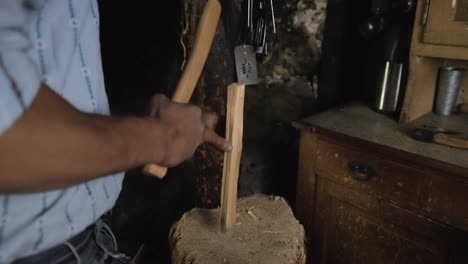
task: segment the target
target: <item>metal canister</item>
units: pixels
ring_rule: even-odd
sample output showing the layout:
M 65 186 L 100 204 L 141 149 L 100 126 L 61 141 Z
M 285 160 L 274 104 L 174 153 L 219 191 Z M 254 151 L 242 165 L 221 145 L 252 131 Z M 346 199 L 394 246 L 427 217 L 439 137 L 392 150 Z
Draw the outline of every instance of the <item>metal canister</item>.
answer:
M 439 67 L 439 72 L 437 86 L 437 92 L 434 110 L 436 114 L 444 116 L 449 116 L 453 111 L 456 105 L 456 101 L 461 87 L 465 70 L 464 68 L 453 67 L 449 66 Z
M 375 100 L 374 105 L 377 110 L 388 113 L 393 113 L 397 111 L 399 105 L 400 95 L 402 83 L 403 65 L 402 63 L 392 62 L 387 61 L 383 70 L 377 91 L 376 92 Z

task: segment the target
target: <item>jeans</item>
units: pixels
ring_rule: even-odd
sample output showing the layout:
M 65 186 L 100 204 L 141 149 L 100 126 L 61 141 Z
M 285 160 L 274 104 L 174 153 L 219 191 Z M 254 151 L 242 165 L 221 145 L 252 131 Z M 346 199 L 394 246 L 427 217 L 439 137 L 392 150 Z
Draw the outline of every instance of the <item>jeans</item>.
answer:
M 131 263 L 131 259 L 118 252 L 116 239 L 109 227 L 103 222 L 103 221 L 99 220 L 94 224 L 79 234 L 62 244 L 45 251 L 32 256 L 21 259 L 13 262 L 13 264 L 40 264 L 44 263 L 63 264 L 122 264 Z

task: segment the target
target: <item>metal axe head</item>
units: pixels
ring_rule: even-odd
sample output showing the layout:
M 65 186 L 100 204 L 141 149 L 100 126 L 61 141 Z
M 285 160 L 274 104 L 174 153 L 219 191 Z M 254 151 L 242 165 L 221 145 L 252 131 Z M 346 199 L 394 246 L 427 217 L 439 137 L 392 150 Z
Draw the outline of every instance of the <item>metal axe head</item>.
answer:
M 240 45 L 235 48 L 235 58 L 237 77 L 239 83 L 243 83 L 247 85 L 257 84 L 258 82 L 257 70 L 256 53 L 253 46 L 249 45 Z
M 413 129 L 408 129 L 408 135 L 414 139 L 419 141 L 428 142 L 434 142 L 434 136 L 437 134 L 444 134 L 453 135 L 462 134 L 462 133 L 455 131 L 446 130 L 441 128 L 411 128 Z

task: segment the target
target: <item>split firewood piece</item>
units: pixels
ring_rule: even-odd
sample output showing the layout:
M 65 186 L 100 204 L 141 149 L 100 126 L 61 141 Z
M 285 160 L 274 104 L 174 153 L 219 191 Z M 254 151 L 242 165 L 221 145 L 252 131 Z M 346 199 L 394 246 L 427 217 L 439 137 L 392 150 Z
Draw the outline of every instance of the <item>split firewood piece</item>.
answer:
M 241 156 L 242 148 L 243 124 L 245 90 L 245 84 L 234 83 L 228 86 L 227 108 L 226 123 L 226 139 L 233 147 L 231 152 L 225 153 L 224 158 L 223 177 L 222 182 L 220 219 L 221 217 L 221 231 L 225 233 L 229 231 L 236 222 L 237 212 L 237 195 L 238 179 Z

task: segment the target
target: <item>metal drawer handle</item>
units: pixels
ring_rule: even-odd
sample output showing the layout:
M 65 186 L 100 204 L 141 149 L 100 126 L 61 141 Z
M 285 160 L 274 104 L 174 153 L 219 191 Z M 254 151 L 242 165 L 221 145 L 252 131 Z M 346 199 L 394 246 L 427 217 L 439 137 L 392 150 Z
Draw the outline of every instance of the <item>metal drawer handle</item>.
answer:
M 369 180 L 377 175 L 375 170 L 371 167 L 361 162 L 357 161 L 348 161 L 347 164 L 352 176 L 355 180 L 364 181 L 369 181 Z

